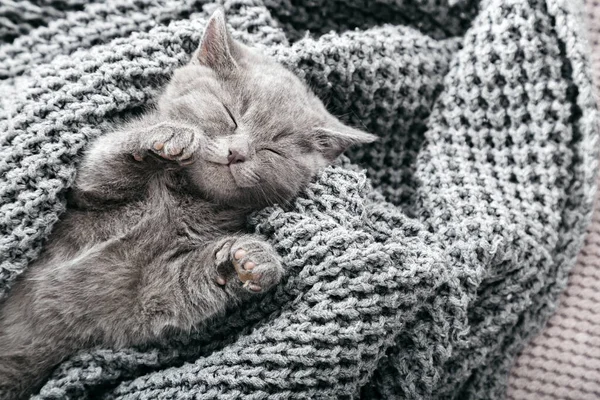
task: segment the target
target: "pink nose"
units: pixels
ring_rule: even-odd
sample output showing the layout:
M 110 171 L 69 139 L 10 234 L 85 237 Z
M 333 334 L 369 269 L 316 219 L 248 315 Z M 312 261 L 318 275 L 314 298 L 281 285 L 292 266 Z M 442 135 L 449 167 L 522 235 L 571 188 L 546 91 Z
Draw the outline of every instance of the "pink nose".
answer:
M 240 152 L 239 151 L 230 149 L 229 151 L 228 160 L 229 164 L 232 164 L 244 162 L 247 158 Z

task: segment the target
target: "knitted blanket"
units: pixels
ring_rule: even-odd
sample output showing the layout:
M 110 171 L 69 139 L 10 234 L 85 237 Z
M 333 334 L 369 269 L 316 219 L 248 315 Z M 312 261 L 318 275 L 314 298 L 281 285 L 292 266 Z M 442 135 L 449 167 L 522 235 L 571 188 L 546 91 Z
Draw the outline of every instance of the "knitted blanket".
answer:
M 139 112 L 152 103 L 175 68 L 185 63 L 197 46 L 209 14 L 224 5 L 234 36 L 270 55 L 303 78 L 337 116 L 380 136 L 379 142 L 353 150 L 340 164 L 328 168 L 290 205 L 262 210 L 248 219 L 249 228 L 266 236 L 283 256 L 287 276 L 276 289 L 206 323 L 190 335 L 180 335 L 140 349 L 90 349 L 63 363 L 37 395 L 37 399 L 122 398 L 132 399 L 443 398 L 477 399 L 502 397 L 512 358 L 550 316 L 579 248 L 592 209 L 597 163 L 598 116 L 593 96 L 579 3 L 572 0 L 447 0 L 326 1 L 322 0 L 229 0 L 216 3 L 188 0 L 112 0 L 84 5 L 79 1 L 32 0 L 23 2 L 5 1 L 0 9 L 0 197 L 0 292 L 8 295 L 11 283 L 37 254 L 65 207 L 64 197 L 85 144 L 102 133 L 105 124 Z
M 556 400 L 566 399 L 577 400 L 596 400 L 600 395 L 600 314 L 598 310 L 600 302 L 600 193 L 597 191 L 592 220 L 588 227 L 583 246 L 578 256 L 576 264 L 570 271 L 567 286 L 560 297 L 559 306 L 542 331 L 528 343 L 516 358 L 509 376 L 506 397 L 510 400 L 527 400 L 531 399 Z M 586 0 L 586 23 L 592 51 L 592 74 L 595 82 L 596 94 L 600 93 L 600 3 L 593 0 Z

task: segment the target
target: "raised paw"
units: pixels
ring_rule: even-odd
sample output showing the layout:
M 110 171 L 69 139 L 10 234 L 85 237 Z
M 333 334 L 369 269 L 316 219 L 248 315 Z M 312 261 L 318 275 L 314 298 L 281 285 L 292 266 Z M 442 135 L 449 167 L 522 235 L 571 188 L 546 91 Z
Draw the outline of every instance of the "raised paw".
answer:
M 179 164 L 186 165 L 194 161 L 193 157 L 194 153 L 199 147 L 199 134 L 192 129 L 188 127 L 166 123 L 161 123 L 150 128 L 141 150 L 133 155 L 134 159 L 138 161 L 142 161 L 147 153 L 155 155 L 162 159 L 178 162 Z
M 242 239 L 235 242 L 231 247 L 229 251 L 229 259 L 234 268 L 238 278 L 242 283 L 243 288 L 252 292 L 263 292 L 268 290 L 275 285 L 279 283 L 283 274 L 283 269 L 279 257 L 275 251 L 268 243 L 258 240 L 249 239 L 244 240 Z M 217 282 L 222 285 L 226 284 L 226 278 L 222 276 L 218 276 Z

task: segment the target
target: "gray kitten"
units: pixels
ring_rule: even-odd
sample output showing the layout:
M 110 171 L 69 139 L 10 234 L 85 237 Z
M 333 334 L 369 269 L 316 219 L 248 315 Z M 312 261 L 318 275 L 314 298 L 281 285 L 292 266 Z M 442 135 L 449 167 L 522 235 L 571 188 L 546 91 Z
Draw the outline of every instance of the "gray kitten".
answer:
M 288 201 L 310 182 L 317 170 L 331 162 L 351 144 L 374 141 L 375 136 L 347 127 L 333 117 L 303 83 L 286 69 L 231 38 L 222 11 L 217 11 L 209 21 L 200 46 L 190 63 L 176 71 L 154 111 L 98 139 L 86 153 L 69 197 L 69 209 L 55 228 L 41 255 L 16 282 L 10 295 L 0 307 L 0 399 L 21 399 L 37 389 L 56 365 L 79 349 L 96 346 L 117 348 L 156 341 L 166 329 L 188 330 L 214 315 L 278 284 L 284 272 L 274 249 L 260 236 L 242 233 L 248 213 L 270 204 Z

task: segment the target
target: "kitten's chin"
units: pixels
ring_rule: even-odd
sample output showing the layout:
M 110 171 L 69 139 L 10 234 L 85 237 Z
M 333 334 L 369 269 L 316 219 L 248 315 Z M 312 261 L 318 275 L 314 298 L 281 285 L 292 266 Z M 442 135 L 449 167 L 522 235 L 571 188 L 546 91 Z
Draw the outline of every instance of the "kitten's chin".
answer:
M 248 188 L 241 188 L 236 186 L 228 190 L 223 190 L 223 188 L 216 188 L 212 190 L 205 190 L 208 199 L 220 205 L 241 209 L 256 210 L 279 203 L 284 199 L 280 197 L 279 201 L 266 194 L 262 188 L 256 186 Z
M 258 175 L 247 168 L 239 168 L 242 166 L 232 166 L 232 168 L 226 165 L 209 162 L 205 162 L 190 170 L 191 176 L 191 181 L 207 200 L 222 205 L 236 208 L 251 209 L 259 209 L 273 204 L 277 202 L 276 200 L 270 200 L 269 197 L 281 197 L 277 194 L 268 195 L 263 188 L 259 186 L 260 179 Z
M 213 187 L 204 187 L 203 190 L 207 199 L 213 202 L 221 205 L 240 209 L 257 210 L 277 204 L 284 204 L 289 202 L 293 195 L 289 193 L 286 194 L 274 192 L 270 189 L 257 185 L 250 187 L 241 187 L 233 185 L 227 188 L 221 186 Z
M 203 160 L 198 160 L 199 162 L 191 165 L 189 171 L 194 185 L 206 199 L 218 204 L 232 207 L 255 210 L 276 204 L 286 204 L 308 183 L 309 177 L 294 175 L 279 170 L 275 171 L 250 162 L 235 164 L 230 166 L 210 162 Z

